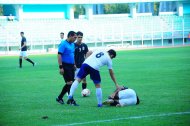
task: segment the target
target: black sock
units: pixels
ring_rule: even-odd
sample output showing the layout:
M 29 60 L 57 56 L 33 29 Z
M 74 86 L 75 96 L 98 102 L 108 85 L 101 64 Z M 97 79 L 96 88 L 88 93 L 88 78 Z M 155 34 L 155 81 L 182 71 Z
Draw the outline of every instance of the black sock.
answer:
M 82 83 L 82 90 L 85 89 L 86 89 L 87 85 L 87 83 Z
M 59 96 L 57 97 L 60 99 L 62 99 L 65 94 L 68 90 L 68 86 L 69 85 L 65 84 Z
M 19 63 L 21 69 L 22 66 L 22 59 L 19 58 Z
M 26 60 L 34 65 L 34 62 L 28 58 Z

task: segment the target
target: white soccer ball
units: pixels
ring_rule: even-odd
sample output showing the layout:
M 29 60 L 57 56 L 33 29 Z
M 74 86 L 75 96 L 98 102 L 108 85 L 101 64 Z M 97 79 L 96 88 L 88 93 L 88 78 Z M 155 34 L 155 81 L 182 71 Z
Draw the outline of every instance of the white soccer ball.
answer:
M 83 89 L 81 93 L 81 96 L 84 97 L 90 96 L 90 90 L 88 89 Z

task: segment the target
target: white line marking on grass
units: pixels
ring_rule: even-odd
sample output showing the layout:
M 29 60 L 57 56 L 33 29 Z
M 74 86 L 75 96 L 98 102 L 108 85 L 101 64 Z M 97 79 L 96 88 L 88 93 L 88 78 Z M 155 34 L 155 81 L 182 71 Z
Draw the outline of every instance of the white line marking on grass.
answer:
M 60 125 L 62 124 L 58 125 L 52 125 L 55 126 L 71 126 L 78 125 L 91 124 L 96 123 L 109 122 L 122 120 L 137 119 L 145 118 L 154 117 L 163 117 L 168 116 L 179 115 L 183 115 L 190 114 L 190 112 L 178 112 L 174 113 L 166 113 L 154 115 L 150 115 L 138 116 L 134 116 L 123 118 L 111 119 L 103 120 L 91 121 L 87 122 L 75 123 Z

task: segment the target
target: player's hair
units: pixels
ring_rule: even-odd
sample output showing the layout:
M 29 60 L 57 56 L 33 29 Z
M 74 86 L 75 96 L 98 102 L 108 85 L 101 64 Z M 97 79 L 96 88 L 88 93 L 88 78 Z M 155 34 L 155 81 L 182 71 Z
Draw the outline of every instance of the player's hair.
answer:
M 78 37 L 78 35 L 83 36 L 83 33 L 80 31 L 79 31 L 75 34 L 77 34 Z
M 67 34 L 68 39 L 70 36 L 73 36 L 77 33 L 73 31 L 69 31 L 68 36 Z
M 138 96 L 135 97 L 137 97 L 137 101 L 136 105 L 140 104 L 140 100 Z
M 116 51 L 112 49 L 108 50 L 109 55 L 113 55 L 112 59 L 113 58 L 117 57 L 116 56 Z
M 64 33 L 63 32 L 59 33 L 64 35 Z
M 20 32 L 20 34 L 24 34 L 24 32 Z

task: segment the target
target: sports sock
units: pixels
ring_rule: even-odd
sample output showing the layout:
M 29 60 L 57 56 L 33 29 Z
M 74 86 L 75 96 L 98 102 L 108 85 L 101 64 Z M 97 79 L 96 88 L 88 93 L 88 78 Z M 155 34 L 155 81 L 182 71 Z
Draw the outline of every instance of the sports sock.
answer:
M 85 89 L 86 89 L 87 85 L 87 83 L 82 83 L 82 90 Z
M 28 58 L 26 60 L 31 63 L 34 64 L 34 62 Z
M 68 90 L 66 89 L 68 89 L 68 85 L 66 84 L 65 83 L 64 87 L 63 87 L 61 92 L 59 96 L 57 97 L 60 99 L 62 99 L 65 94 Z
M 19 58 L 19 63 L 21 69 L 22 66 L 22 59 Z
M 100 88 L 96 88 L 96 95 L 98 103 L 98 104 L 102 104 L 102 89 Z
M 72 97 L 75 91 L 78 86 L 79 83 L 76 79 L 71 86 L 69 96 L 70 99 Z
M 68 85 L 67 88 L 68 95 L 70 92 L 71 85 Z

